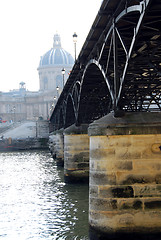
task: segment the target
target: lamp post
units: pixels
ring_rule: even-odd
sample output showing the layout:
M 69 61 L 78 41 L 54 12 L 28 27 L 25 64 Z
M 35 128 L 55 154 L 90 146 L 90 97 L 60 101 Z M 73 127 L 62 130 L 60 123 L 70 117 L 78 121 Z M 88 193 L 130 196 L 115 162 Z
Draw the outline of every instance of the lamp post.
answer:
M 76 60 L 76 47 L 77 37 L 78 37 L 76 33 L 77 32 L 74 32 L 73 37 L 74 46 L 75 54 L 75 62 Z
M 59 90 L 59 86 L 56 87 L 57 93 L 57 101 L 59 96 L 58 92 Z
M 62 71 L 63 81 L 63 89 L 64 87 L 64 81 L 65 69 L 63 67 Z
M 16 119 L 15 118 L 15 111 L 16 107 L 14 106 L 13 107 L 14 120 L 14 123 Z

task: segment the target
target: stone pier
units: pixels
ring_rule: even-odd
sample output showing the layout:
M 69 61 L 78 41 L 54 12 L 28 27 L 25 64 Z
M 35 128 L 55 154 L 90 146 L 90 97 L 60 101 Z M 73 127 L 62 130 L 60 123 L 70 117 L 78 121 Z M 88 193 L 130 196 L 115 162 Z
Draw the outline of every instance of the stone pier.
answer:
M 56 158 L 55 145 L 56 141 L 55 138 L 56 140 L 56 136 L 53 131 L 51 134 L 50 132 L 49 139 L 49 143 L 48 141 L 49 149 L 49 150 L 54 160 Z
M 74 124 L 64 130 L 64 170 L 65 182 L 74 183 L 81 182 L 86 184 L 89 180 L 89 137 L 87 133 L 88 125 L 82 125 L 78 127 L 77 128 Z
M 64 134 L 63 136 L 64 129 L 59 129 L 61 130 L 57 130 L 50 135 L 49 140 L 49 148 L 53 158 L 54 159 L 56 160 L 57 166 L 64 166 Z
M 89 205 L 90 240 L 111 239 L 139 239 L 161 239 L 161 113 L 126 113 L 122 118 L 117 118 L 111 113 L 101 119 L 90 124 L 88 131 L 90 138 L 90 180 L 89 184 L 90 190 Z

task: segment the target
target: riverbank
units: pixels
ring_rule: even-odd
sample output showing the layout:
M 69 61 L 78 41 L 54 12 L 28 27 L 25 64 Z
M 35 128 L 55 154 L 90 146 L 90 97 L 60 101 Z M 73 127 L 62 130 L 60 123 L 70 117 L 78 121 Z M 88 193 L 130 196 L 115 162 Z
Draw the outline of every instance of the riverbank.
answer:
M 1 134 L 0 143 L 0 151 L 13 151 L 26 150 L 43 149 L 47 149 L 48 147 L 49 129 L 48 125 L 48 121 L 44 121 L 40 120 L 41 121 L 28 121 L 17 124 L 13 127 L 13 125 Z
M 3 152 L 14 151 L 29 150 L 44 149 L 48 149 L 48 139 L 46 138 L 36 138 L 18 139 L 14 139 L 8 138 L 10 139 L 6 139 L 0 140 L 0 151 Z

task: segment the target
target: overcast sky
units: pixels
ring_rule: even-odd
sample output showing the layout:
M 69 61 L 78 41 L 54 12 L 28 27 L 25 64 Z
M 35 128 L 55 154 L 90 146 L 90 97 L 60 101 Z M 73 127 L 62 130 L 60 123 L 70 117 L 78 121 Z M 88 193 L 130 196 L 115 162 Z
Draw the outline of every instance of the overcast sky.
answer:
M 75 31 L 78 35 L 77 52 L 79 52 L 85 40 L 93 22 L 100 7 L 102 0 L 24 0 L 5 0 L 0 2 L 0 79 L 1 83 L 0 87 L 0 91 L 8 91 L 14 89 L 18 89 L 21 81 L 25 82 L 28 90 L 39 90 L 39 79 L 37 69 L 39 63 L 40 57 L 53 47 L 53 37 L 56 32 L 61 36 L 62 47 L 74 56 L 74 48 L 72 36 Z

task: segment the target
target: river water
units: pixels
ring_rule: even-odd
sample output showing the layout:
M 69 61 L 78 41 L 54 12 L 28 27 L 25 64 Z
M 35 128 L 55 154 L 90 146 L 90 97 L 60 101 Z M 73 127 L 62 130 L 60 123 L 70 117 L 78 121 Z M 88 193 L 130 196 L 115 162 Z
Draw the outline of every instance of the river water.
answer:
M 58 168 L 48 151 L 33 151 L 29 152 L 20 152 L 0 153 L 0 240 L 46 240 L 55 240 L 60 239 L 73 240 L 84 240 L 88 239 L 88 185 L 65 184 L 64 181 L 63 168 Z

